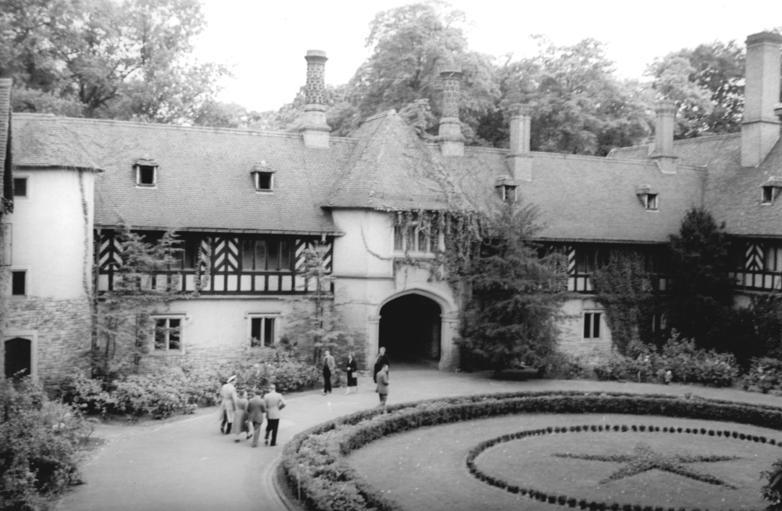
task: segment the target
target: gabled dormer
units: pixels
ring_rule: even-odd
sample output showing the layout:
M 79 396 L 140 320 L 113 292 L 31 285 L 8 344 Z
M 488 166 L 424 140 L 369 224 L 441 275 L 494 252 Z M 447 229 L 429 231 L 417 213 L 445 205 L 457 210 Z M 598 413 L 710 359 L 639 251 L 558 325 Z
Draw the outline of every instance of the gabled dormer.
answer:
M 761 205 L 772 205 L 779 195 L 782 188 L 782 177 L 771 176 L 761 187 Z
M 649 185 L 641 185 L 636 187 L 636 195 L 641 205 L 648 211 L 658 211 L 659 207 L 659 193 Z
M 254 164 L 250 172 L 256 192 L 267 193 L 274 191 L 274 177 L 275 171 L 269 166 L 265 160 Z
M 135 175 L 135 182 L 137 187 L 153 188 L 157 186 L 158 171 L 159 165 L 154 159 L 146 158 L 139 158 L 133 163 L 133 168 Z

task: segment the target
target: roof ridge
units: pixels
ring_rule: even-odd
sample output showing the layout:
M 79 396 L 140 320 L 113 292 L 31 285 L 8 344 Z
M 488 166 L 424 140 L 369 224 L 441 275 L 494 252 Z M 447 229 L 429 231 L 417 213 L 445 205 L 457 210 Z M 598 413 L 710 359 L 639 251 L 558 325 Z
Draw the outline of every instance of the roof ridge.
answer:
M 61 122 L 86 125 L 96 125 L 123 126 L 137 128 L 213 133 L 217 133 L 252 136 L 263 136 L 285 138 L 300 138 L 299 134 L 294 132 L 277 130 L 266 130 L 247 128 L 239 128 L 178 125 L 174 124 L 110 119 L 86 118 L 59 116 L 49 113 L 13 112 L 14 118 L 41 121 Z M 357 138 L 348 136 L 330 136 L 330 142 L 353 142 Z

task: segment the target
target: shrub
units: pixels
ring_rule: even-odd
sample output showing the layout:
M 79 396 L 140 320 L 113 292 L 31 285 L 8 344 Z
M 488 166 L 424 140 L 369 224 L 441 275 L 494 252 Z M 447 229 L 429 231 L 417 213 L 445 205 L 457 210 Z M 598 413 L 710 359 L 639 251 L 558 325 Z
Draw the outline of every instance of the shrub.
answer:
M 750 367 L 746 374 L 742 378 L 741 385 L 744 389 L 766 393 L 770 391 L 782 391 L 782 360 L 767 357 L 752 359 Z
M 48 380 L 47 385 L 52 396 L 79 409 L 85 414 L 94 415 L 105 415 L 114 411 L 116 403 L 115 399 L 109 393 L 104 390 L 102 381 L 90 378 L 81 372 L 76 372 L 58 380 Z
M 594 369 L 598 379 L 611 380 L 653 381 L 664 382 L 666 370 L 671 372 L 673 381 L 684 383 L 695 383 L 717 387 L 731 386 L 738 375 L 738 365 L 734 355 L 696 348 L 693 340 L 681 339 L 676 332 L 657 353 L 647 346 L 647 351 L 640 351 L 637 357 L 630 357 L 614 354 L 605 362 Z
M 91 429 L 76 410 L 66 405 L 48 400 L 40 387 L 27 380 L 23 380 L 15 386 L 9 381 L 0 381 L 0 406 L 3 415 L 0 419 L 0 511 L 40 509 L 45 500 L 59 493 L 79 478 L 76 466 L 76 454 L 78 445 L 90 435 Z

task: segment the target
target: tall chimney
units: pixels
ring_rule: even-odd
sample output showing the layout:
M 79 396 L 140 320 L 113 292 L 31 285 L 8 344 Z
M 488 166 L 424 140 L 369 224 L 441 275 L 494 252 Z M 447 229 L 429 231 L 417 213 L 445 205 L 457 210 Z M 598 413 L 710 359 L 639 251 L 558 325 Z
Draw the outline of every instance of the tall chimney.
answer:
M 439 124 L 438 136 L 442 155 L 447 157 L 456 156 L 463 156 L 464 152 L 464 140 L 461 131 L 461 123 L 459 119 L 460 83 L 462 74 L 460 68 L 449 68 L 441 71 L 440 75 L 443 87 L 442 114 Z
M 782 46 L 782 36 L 769 32 L 760 32 L 749 36 L 746 40 L 745 97 L 744 113 L 742 125 L 741 164 L 745 167 L 756 167 L 762 163 L 779 138 L 780 132 L 780 123 L 773 112 L 780 99 L 780 50 Z
M 13 177 L 11 174 L 11 107 L 10 100 L 12 85 L 12 80 L 9 78 L 0 78 L 0 219 L 4 213 L 10 212 L 13 202 Z M 0 257 L 2 257 L 2 232 L 0 232 Z
M 663 100 L 658 103 L 655 109 L 656 115 L 656 122 L 654 148 L 651 157 L 657 161 L 660 168 L 664 173 L 676 173 L 676 157 L 673 150 L 674 128 L 674 120 L 676 108 L 673 101 Z
M 510 106 L 510 127 L 509 153 L 506 158 L 511 175 L 515 181 L 532 181 L 532 159 L 530 153 L 531 119 L 528 105 L 516 104 Z
M 305 57 L 307 64 L 307 73 L 305 90 L 306 102 L 304 109 L 303 123 L 300 129 L 306 147 L 317 148 L 328 148 L 330 128 L 326 120 L 325 89 L 325 63 L 327 59 L 325 52 L 318 50 L 308 50 Z

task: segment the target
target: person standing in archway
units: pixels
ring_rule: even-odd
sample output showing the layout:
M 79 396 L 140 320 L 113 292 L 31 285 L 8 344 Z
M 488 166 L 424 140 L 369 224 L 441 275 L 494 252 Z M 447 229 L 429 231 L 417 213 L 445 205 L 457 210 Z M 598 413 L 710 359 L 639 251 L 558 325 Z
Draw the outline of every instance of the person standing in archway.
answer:
M 383 346 L 381 346 L 374 364 L 373 373 L 373 382 L 377 383 L 377 376 L 378 372 L 382 369 L 384 365 L 390 367 L 388 359 L 386 355 L 386 348 Z
M 334 357 L 331 355 L 329 350 L 326 350 L 324 355 L 323 362 L 323 372 L 324 386 L 323 395 L 328 394 L 332 392 L 331 376 L 335 373 L 336 369 L 336 365 Z

